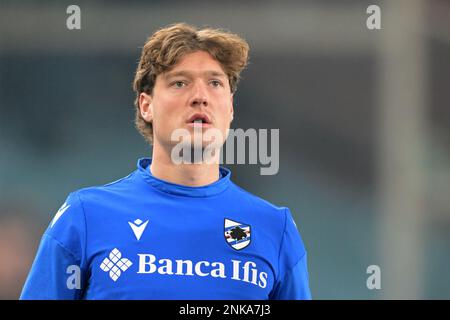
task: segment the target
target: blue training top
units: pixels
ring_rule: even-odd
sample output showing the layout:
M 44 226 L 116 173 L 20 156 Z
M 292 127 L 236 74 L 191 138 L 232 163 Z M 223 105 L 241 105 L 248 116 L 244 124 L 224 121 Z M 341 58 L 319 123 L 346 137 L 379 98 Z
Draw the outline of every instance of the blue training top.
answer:
M 199 187 L 182 186 L 155 178 L 150 171 L 151 158 L 138 159 L 138 168 L 125 178 L 103 186 L 84 188 L 70 194 L 49 225 L 43 236 L 35 259 L 21 294 L 21 299 L 197 299 L 245 300 L 252 299 L 311 299 L 308 277 L 306 251 L 289 209 L 275 206 L 241 189 L 230 180 L 231 171 L 220 166 L 220 179 L 210 185 Z

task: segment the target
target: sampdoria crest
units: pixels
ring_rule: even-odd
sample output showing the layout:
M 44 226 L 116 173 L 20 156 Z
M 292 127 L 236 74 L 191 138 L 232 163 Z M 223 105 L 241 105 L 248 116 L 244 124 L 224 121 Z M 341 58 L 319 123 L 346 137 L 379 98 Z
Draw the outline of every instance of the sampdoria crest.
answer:
M 224 233 L 225 239 L 230 246 L 236 250 L 240 250 L 246 247 L 250 244 L 251 240 L 251 227 L 250 225 L 228 219 L 225 218 L 224 223 Z

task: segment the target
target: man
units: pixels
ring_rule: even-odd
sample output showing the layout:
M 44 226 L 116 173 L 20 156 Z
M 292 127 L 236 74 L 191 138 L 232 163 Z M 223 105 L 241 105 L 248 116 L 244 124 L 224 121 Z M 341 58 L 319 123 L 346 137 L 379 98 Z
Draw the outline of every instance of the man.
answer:
M 201 30 L 186 24 L 177 24 L 159 30 L 150 37 L 143 48 L 134 83 L 136 94 L 136 127 L 153 146 L 152 158 L 138 159 L 137 170 L 122 179 L 103 186 L 87 188 L 71 193 L 51 222 L 43 237 L 36 257 L 22 293 L 21 299 L 310 299 L 305 248 L 288 209 L 277 207 L 241 189 L 230 180 L 231 171 L 219 166 L 217 151 L 225 141 L 233 115 L 233 97 L 241 71 L 247 64 L 248 44 L 238 36 L 225 31 L 206 28 Z M 215 131 L 214 139 L 206 139 L 207 130 Z M 201 158 L 193 157 L 199 150 L 203 153 Z

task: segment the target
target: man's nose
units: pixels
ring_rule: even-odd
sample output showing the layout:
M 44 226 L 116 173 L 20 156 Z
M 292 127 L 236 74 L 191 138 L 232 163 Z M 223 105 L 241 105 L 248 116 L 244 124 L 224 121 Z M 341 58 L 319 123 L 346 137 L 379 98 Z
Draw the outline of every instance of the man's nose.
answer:
M 190 103 L 191 106 L 208 106 L 208 98 L 207 89 L 204 84 L 198 83 L 194 85 L 193 91 Z

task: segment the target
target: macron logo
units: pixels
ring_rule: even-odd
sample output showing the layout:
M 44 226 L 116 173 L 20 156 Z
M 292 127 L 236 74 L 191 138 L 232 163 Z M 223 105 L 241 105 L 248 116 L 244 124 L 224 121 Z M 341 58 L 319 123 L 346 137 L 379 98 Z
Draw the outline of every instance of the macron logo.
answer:
M 137 219 L 133 222 L 130 221 L 128 222 L 137 240 L 139 241 L 142 235 L 145 230 L 149 220 L 148 220 L 144 222 L 142 220 L 138 219 Z
M 62 215 L 70 206 L 71 205 L 67 205 L 66 201 L 58 211 L 53 219 L 50 227 L 52 228 L 53 226 L 59 219 Z

